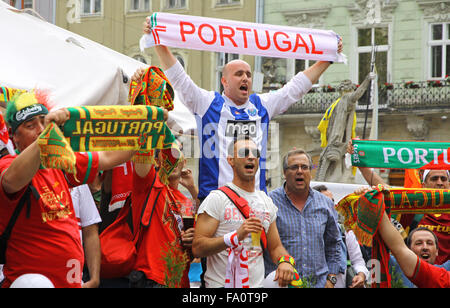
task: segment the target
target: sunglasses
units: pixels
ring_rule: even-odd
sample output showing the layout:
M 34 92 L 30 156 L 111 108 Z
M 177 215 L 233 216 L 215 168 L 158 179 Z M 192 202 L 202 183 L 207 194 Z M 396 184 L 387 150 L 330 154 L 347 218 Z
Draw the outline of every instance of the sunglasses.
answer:
M 238 158 L 244 158 L 249 157 L 250 153 L 251 153 L 253 157 L 258 158 L 260 158 L 261 154 L 259 150 L 255 148 L 242 148 L 237 151 Z

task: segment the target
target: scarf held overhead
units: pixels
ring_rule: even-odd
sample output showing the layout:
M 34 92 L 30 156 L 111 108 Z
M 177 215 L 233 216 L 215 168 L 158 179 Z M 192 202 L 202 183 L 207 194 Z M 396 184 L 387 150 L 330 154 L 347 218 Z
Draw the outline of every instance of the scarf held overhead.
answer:
M 130 87 L 129 96 L 129 100 L 132 105 L 143 105 L 160 107 L 170 111 L 174 109 L 173 101 L 175 94 L 173 89 L 169 81 L 163 72 L 158 67 L 152 66 L 147 69 L 140 82 L 132 81 Z
M 381 282 L 375 286 L 386 286 L 390 283 L 387 268 L 389 254 L 386 247 L 377 233 L 382 216 L 385 211 L 389 216 L 392 214 L 407 214 L 450 213 L 450 190 L 394 188 L 386 189 L 380 185 L 374 190 L 370 191 L 363 195 L 350 194 L 341 200 L 335 208 L 344 218 L 344 224 L 347 230 L 353 230 L 360 244 L 368 246 L 373 246 L 372 253 L 372 258 L 380 261 L 381 265 Z
M 70 115 L 70 119 L 64 124 L 63 131 L 64 135 L 68 140 L 72 148 L 76 152 L 133 150 L 144 151 L 149 151 L 153 149 L 161 149 L 170 148 L 175 139 L 164 121 L 163 109 L 150 106 L 93 106 L 91 107 L 76 107 L 68 108 Z
M 256 56 L 303 59 L 323 61 L 344 62 L 346 57 L 337 53 L 339 36 L 332 31 L 253 23 L 203 17 L 165 13 L 152 13 L 150 18 L 151 28 L 151 33 L 143 36 L 140 42 L 141 50 L 157 45 L 161 45 L 178 48 L 251 55 Z
M 151 106 L 86 106 L 68 108 L 70 119 L 64 124 L 62 131 L 53 123 L 46 128 L 39 138 L 38 143 L 41 148 L 41 159 L 43 167 L 61 169 L 73 174 L 75 170 L 75 161 L 73 152 L 122 151 L 137 151 L 141 154 L 136 162 L 155 164 L 154 149 L 161 149 L 163 153 L 163 161 L 159 172 L 162 183 L 166 183 L 169 175 L 175 168 L 180 160 L 179 149 L 175 142 L 175 138 L 165 123 L 163 109 Z
M 337 211 L 342 214 L 345 220 L 345 225 L 347 229 L 357 230 L 355 233 L 361 234 L 358 238 L 363 245 L 371 246 L 371 240 L 376 231 L 382 212 L 381 202 L 389 209 L 391 214 L 435 214 L 450 213 L 450 190 L 432 189 L 394 188 L 387 189 L 380 185 L 376 190 L 372 191 L 372 194 L 359 195 L 351 194 L 343 198 L 336 207 Z M 377 200 L 374 207 L 365 206 L 367 202 L 371 202 Z
M 354 151 L 352 155 L 352 165 L 359 167 L 366 167 L 396 169 L 427 169 L 450 170 L 449 153 L 450 143 L 438 142 L 393 141 L 360 140 L 354 139 L 352 142 L 354 147 Z
M 380 272 L 379 281 L 374 280 L 371 287 L 376 288 L 383 287 L 390 288 L 390 277 L 388 268 L 389 258 L 389 253 L 385 245 L 377 231 L 385 210 L 390 217 L 390 207 L 385 205 L 383 194 L 384 187 L 380 185 L 376 189 L 368 192 L 361 196 L 352 194 L 342 199 L 335 208 L 344 218 L 344 225 L 347 230 L 353 230 L 360 244 L 372 247 L 372 259 L 380 260 Z

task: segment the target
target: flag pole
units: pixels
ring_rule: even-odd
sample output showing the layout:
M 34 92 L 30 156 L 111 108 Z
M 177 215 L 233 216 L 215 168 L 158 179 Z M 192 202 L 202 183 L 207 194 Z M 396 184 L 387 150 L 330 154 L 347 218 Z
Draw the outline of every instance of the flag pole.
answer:
M 366 108 L 364 125 L 363 132 L 363 139 L 366 139 L 366 131 L 368 119 L 369 107 L 371 103 L 372 99 L 374 95 L 373 91 L 374 83 L 375 80 L 372 80 L 371 86 L 371 90 L 369 94 L 369 100 L 368 100 Z M 370 72 L 374 72 L 375 68 L 375 63 L 376 47 L 374 43 L 372 46 L 371 56 L 370 71 Z
M 375 64 L 373 72 L 376 74 L 374 79 L 371 82 L 371 95 L 372 113 L 371 132 L 369 138 L 369 139 L 374 140 L 378 140 L 378 76 L 376 66 Z

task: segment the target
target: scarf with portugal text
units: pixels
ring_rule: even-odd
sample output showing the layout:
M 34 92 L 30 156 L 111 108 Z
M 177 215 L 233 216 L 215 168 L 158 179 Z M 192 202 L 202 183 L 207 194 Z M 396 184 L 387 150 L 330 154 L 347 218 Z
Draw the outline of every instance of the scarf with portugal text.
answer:
M 155 12 L 149 17 L 151 30 L 151 34 L 145 34 L 140 41 L 141 50 L 159 45 L 177 48 L 250 55 L 255 56 L 302 59 L 321 61 L 346 62 L 346 57 L 338 52 L 338 46 L 339 36 L 334 32 L 330 30 L 314 29 L 246 22 L 204 17 Z
M 174 151 L 174 155 L 164 155 L 164 160 L 159 174 L 163 183 L 167 183 L 168 176 L 177 165 L 179 158 L 179 149 L 175 142 L 175 138 L 165 123 L 163 109 L 151 106 L 86 106 L 68 108 L 71 117 L 63 126 L 62 130 L 54 123 L 50 124 L 39 137 L 38 143 L 41 149 L 41 160 L 44 167 L 64 170 L 69 173 L 75 174 L 75 156 L 72 152 L 113 151 L 122 151 L 135 150 L 148 155 L 135 156 L 134 160 L 140 163 L 154 164 L 153 149 L 168 149 Z
M 352 157 L 352 165 L 358 167 L 368 167 L 394 169 L 431 169 L 446 170 L 450 169 L 449 155 L 450 143 L 440 142 L 393 141 L 364 140 L 352 139 L 354 150 Z

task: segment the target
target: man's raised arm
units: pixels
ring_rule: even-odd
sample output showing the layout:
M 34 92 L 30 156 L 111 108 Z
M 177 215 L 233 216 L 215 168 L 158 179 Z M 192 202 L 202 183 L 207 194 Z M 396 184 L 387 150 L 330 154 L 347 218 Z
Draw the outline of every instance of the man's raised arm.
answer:
M 407 247 L 401 235 L 398 231 L 392 224 L 384 212 L 379 228 L 379 232 L 384 242 L 391 251 L 401 268 L 404 274 L 408 277 L 412 277 L 414 273 L 418 259 L 417 255 Z

